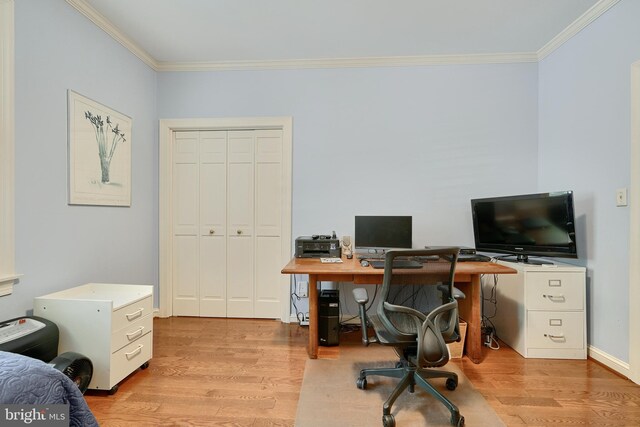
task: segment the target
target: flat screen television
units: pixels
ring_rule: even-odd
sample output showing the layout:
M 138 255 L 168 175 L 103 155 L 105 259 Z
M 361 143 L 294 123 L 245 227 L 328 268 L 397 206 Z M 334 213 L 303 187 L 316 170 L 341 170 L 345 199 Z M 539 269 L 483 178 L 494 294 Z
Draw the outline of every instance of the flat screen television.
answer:
M 573 191 L 558 192 L 475 199 L 471 200 L 474 233 L 476 250 L 481 251 L 517 255 L 518 262 L 530 262 L 528 256 L 539 256 L 577 258 L 574 216 Z
M 354 243 L 355 247 L 358 252 L 368 251 L 383 252 L 389 249 L 408 248 L 412 247 L 412 216 L 355 216 L 355 224 Z

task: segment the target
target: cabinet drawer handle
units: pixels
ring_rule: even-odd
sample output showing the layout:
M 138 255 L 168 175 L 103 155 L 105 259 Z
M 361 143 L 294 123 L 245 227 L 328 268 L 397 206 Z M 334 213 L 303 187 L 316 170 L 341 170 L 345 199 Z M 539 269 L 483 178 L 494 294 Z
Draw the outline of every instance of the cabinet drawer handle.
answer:
M 212 235 L 216 232 L 215 231 L 214 229 L 210 229 L 209 232 L 210 235 Z
M 129 340 L 132 340 L 142 335 L 142 331 L 144 330 L 144 327 L 141 326 L 138 330 L 134 331 L 135 332 L 127 333 L 126 335 Z
M 132 320 L 141 316 L 144 309 L 142 307 L 135 312 L 128 314 L 126 314 L 126 316 L 128 320 Z
M 543 298 L 547 298 L 551 301 L 556 302 L 565 302 L 566 300 L 564 296 L 565 295 L 555 295 L 543 294 Z
M 143 347 L 143 345 L 139 345 L 136 349 L 131 352 L 127 353 L 125 353 L 127 360 L 131 360 L 132 359 L 139 354 L 140 354 Z
M 560 341 L 565 342 L 566 340 L 565 336 L 563 335 L 558 335 L 544 334 L 545 337 L 547 337 L 553 341 Z
M 242 234 L 242 230 L 238 229 L 237 232 L 238 235 L 241 235 Z

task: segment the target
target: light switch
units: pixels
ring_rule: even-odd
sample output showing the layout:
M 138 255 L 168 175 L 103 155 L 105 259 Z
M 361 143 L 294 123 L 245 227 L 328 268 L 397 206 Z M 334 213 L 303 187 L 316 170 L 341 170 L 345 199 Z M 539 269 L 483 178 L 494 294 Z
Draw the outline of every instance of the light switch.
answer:
M 628 205 L 627 200 L 627 188 L 621 188 L 616 190 L 616 206 L 620 207 Z

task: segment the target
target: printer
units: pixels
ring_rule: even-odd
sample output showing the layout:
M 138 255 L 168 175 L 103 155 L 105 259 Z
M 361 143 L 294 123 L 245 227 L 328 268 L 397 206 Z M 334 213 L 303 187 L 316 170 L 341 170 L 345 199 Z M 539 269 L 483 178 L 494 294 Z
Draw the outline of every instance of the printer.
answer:
M 313 258 L 336 257 L 341 257 L 341 248 L 339 239 L 328 235 L 315 235 L 311 236 L 301 236 L 296 238 L 295 243 L 295 257 L 300 258 Z

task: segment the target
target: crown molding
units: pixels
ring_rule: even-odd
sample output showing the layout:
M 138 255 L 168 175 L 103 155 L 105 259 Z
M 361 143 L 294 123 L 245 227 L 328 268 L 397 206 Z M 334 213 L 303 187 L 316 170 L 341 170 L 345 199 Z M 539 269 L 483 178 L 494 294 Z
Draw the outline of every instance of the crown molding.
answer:
M 274 60 L 240 61 L 173 62 L 164 62 L 158 61 L 120 30 L 110 21 L 97 11 L 84 0 L 65 0 L 73 7 L 89 19 L 155 71 L 223 71 L 332 68 L 398 67 L 440 65 L 496 64 L 538 62 L 546 57 L 621 0 L 600 0 L 539 50 L 534 52 L 483 54 L 437 55 L 386 57 Z
M 537 62 L 537 53 L 523 53 L 491 54 L 445 55 L 410 56 L 392 57 L 341 58 L 331 59 L 307 59 L 285 60 L 239 61 L 197 62 L 159 62 L 157 71 L 218 71 L 296 69 L 323 68 L 351 68 L 374 67 L 398 67 L 432 65 L 481 64 L 515 63 L 528 62 Z
M 549 55 L 591 23 L 620 1 L 621 0 L 600 0 L 550 41 L 537 52 L 537 56 L 538 62 Z
M 84 0 L 66 0 L 68 4 L 81 13 L 123 46 L 154 70 L 158 72 L 158 62 L 147 52 L 125 34 L 120 31 L 114 24 L 97 11 Z

